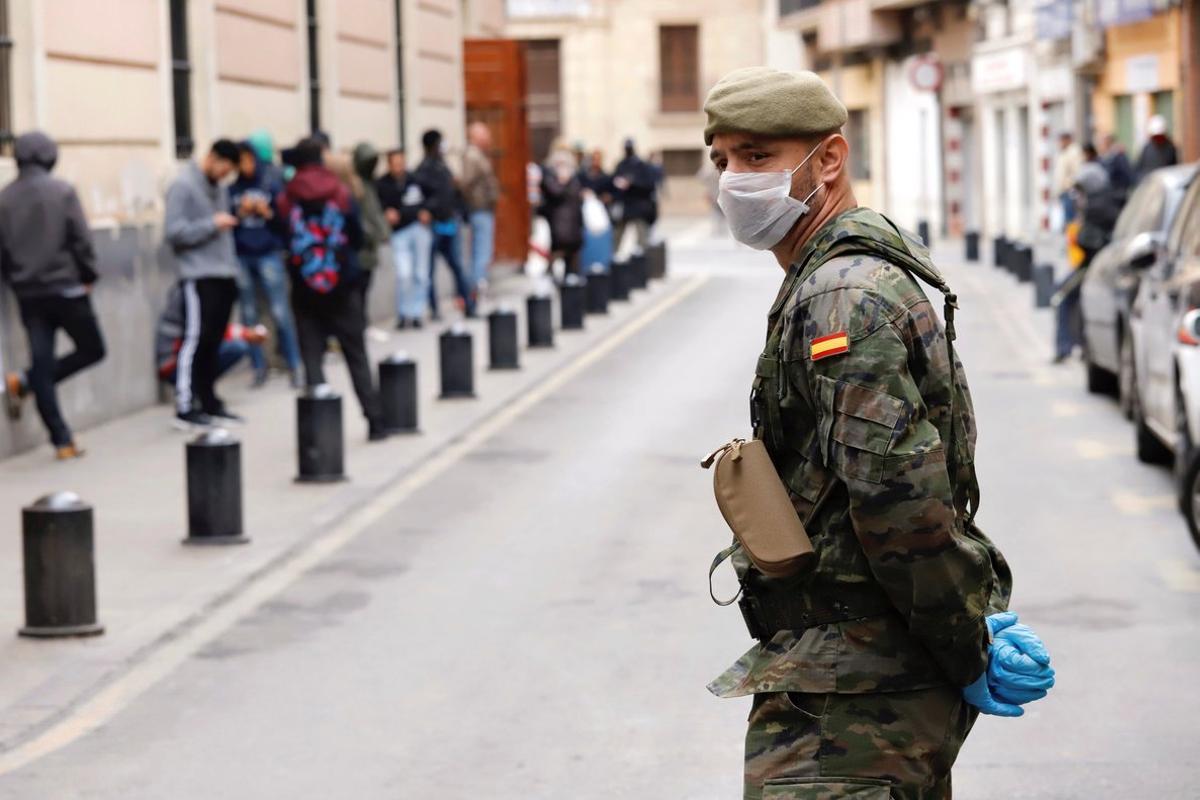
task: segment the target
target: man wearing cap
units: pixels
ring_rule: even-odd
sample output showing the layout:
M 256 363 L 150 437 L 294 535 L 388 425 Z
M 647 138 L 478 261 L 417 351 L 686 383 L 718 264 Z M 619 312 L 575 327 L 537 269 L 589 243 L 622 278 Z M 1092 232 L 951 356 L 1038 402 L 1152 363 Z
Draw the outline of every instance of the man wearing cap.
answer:
M 768 800 L 853 797 L 865 800 L 949 798 L 950 769 L 978 711 L 1019 717 L 1020 705 L 1045 695 L 1054 680 L 1047 653 L 1037 636 L 1007 611 L 1012 577 L 1003 556 L 972 521 L 979 497 L 974 467 L 975 422 L 966 380 L 952 350 L 954 298 L 921 244 L 877 212 L 857 206 L 848 177 L 849 145 L 841 133 L 848 112 L 817 75 L 750 67 L 725 76 L 707 97 L 705 140 L 720 176 L 718 200 L 735 238 L 753 248 L 771 251 L 786 274 L 768 317 L 766 346 L 758 358 L 752 398 L 753 434 L 763 440 L 814 545 L 815 567 L 790 579 L 767 579 L 738 552 L 733 558 L 742 588 L 740 606 L 756 645 L 708 687 L 719 697 L 753 696 L 746 741 L 744 798 Z M 919 279 L 945 295 L 946 328 L 918 283 Z

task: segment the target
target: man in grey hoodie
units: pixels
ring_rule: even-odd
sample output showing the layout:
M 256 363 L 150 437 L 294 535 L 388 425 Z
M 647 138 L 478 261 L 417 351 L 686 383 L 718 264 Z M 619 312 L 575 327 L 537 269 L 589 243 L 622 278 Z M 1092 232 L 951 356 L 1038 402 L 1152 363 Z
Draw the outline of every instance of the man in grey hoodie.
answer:
M 13 148 L 19 176 L 0 193 L 0 270 L 15 293 L 31 351 L 31 365 L 27 373 L 8 373 L 5 377 L 8 413 L 14 419 L 20 416 L 23 399 L 31 392 L 60 461 L 83 455 L 60 411 L 55 384 L 103 359 L 105 346 L 88 296 L 97 276 L 91 235 L 74 187 L 50 175 L 58 156 L 56 143 L 43 132 L 31 132 L 18 137 Z M 75 351 L 60 359 L 55 357 L 55 336 L 60 327 L 74 341 Z
M 239 221 L 229 213 L 228 185 L 234 177 L 239 155 L 238 145 L 227 139 L 219 139 L 202 160 L 185 165 L 167 191 L 164 228 L 165 238 L 172 248 L 179 266 L 185 313 L 184 335 L 178 356 L 176 375 L 176 426 L 184 430 L 240 422 L 241 418 L 230 413 L 215 393 L 214 385 L 218 374 L 220 347 L 238 291 L 239 265 L 231 232 Z

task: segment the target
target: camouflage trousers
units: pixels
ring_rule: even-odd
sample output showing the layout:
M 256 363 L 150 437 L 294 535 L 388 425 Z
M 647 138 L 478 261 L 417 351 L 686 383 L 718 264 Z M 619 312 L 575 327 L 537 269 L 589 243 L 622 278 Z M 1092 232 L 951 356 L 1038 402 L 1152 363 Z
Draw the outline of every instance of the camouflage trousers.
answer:
M 948 686 L 902 692 L 865 694 L 828 694 L 787 692 L 755 694 L 746 739 L 744 800 L 944 800 L 951 797 L 951 768 L 978 712 L 963 701 L 960 691 Z

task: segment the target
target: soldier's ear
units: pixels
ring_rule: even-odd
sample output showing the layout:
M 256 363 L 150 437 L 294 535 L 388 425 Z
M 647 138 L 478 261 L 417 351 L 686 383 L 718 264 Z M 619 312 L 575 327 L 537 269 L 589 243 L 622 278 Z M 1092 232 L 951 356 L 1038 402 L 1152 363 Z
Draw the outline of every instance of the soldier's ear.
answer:
M 824 140 L 821 145 L 823 151 L 819 157 L 819 180 L 824 183 L 834 183 L 847 168 L 850 155 L 848 141 L 839 133 L 833 133 Z

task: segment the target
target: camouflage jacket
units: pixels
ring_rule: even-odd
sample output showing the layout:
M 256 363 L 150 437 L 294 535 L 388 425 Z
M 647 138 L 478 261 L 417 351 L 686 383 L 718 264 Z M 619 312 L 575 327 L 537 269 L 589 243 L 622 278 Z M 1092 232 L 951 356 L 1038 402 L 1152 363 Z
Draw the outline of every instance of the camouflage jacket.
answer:
M 970 684 L 986 668 L 988 635 L 984 615 L 1007 608 L 1012 576 L 1001 554 L 972 521 L 978 497 L 974 466 L 975 425 L 970 397 L 960 363 L 951 364 L 945 329 L 912 273 L 921 274 L 949 293 L 922 245 L 876 212 L 857 208 L 838 216 L 815 235 L 792 265 L 769 316 L 767 345 L 757 364 L 754 396 L 755 436 L 763 440 L 811 538 L 818 559 L 813 569 L 793 578 L 769 580 L 739 555 L 733 561 L 746 592 L 787 597 L 788 603 L 816 611 L 859 603 L 874 607 L 863 618 L 780 632 L 752 649 L 708 687 L 720 697 L 779 691 L 863 693 Z

